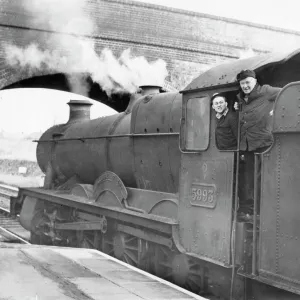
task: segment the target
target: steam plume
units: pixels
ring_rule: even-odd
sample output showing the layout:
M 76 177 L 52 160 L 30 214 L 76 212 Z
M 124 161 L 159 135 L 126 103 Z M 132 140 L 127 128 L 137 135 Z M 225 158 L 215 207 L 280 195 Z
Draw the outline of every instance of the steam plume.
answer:
M 85 0 L 23 0 L 24 5 L 24 9 L 32 14 L 35 25 L 39 28 L 66 33 L 70 35 L 62 34 L 52 34 L 48 41 L 47 50 L 43 49 L 40 45 L 32 43 L 23 49 L 11 44 L 5 45 L 6 57 L 7 61 L 10 65 L 24 69 L 28 72 L 33 74 L 39 70 L 66 73 L 72 91 L 81 93 L 86 95 L 89 88 L 86 83 L 85 76 L 90 76 L 92 80 L 100 84 L 101 88 L 109 94 L 117 92 L 135 92 L 139 85 L 148 84 L 162 85 L 167 74 L 166 63 L 162 60 L 157 60 L 150 63 L 143 57 L 133 57 L 129 49 L 125 50 L 117 59 L 110 49 L 103 49 L 100 53 L 96 53 L 94 40 L 83 37 L 93 35 L 95 27 L 87 13 Z

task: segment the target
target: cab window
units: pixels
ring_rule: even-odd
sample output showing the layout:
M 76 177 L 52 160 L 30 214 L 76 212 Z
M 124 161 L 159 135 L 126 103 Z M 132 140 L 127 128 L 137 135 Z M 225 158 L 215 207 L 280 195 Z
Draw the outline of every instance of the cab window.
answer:
M 192 98 L 187 100 L 186 105 L 185 123 L 184 130 L 184 150 L 191 151 L 203 151 L 207 149 L 209 144 L 210 115 L 210 99 L 207 95 L 202 97 Z

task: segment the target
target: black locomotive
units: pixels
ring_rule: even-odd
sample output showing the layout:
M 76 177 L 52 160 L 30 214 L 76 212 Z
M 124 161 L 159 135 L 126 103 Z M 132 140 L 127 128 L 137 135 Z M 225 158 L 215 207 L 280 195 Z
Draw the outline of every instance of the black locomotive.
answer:
M 215 67 L 200 75 L 180 93 L 160 93 L 157 87 L 145 86 L 140 92 L 131 96 L 130 103 L 125 111 L 111 116 L 90 120 L 89 115 L 90 103 L 85 101 L 70 101 L 70 120 L 65 124 L 55 126 L 46 131 L 38 141 L 37 158 L 40 167 L 46 175 L 44 188 L 22 188 L 19 201 L 23 203 L 20 215 L 21 224 L 31 232 L 32 241 L 36 243 L 95 248 L 210 298 L 251 300 L 300 299 L 300 206 L 299 202 L 300 190 L 300 137 L 300 81 L 300 50 L 284 55 L 271 54 L 235 61 Z M 235 78 L 242 69 L 254 69 L 262 82 L 283 88 L 276 101 L 273 116 L 274 145 L 263 153 L 255 155 L 253 170 L 243 170 L 255 174 L 253 214 L 248 220 L 241 219 L 238 212 L 238 198 L 235 194 L 239 180 L 235 180 L 238 151 L 220 151 L 215 144 L 215 114 L 211 108 L 211 96 L 216 93 L 224 93 L 232 107 L 239 88 Z

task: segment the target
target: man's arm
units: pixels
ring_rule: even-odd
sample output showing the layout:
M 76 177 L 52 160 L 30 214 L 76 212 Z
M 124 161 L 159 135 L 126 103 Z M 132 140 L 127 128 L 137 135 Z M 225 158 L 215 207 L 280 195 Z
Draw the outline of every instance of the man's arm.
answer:
M 268 100 L 274 102 L 279 93 L 282 89 L 283 88 L 274 87 L 267 85 L 266 88 L 267 88 L 266 92 L 268 95 Z

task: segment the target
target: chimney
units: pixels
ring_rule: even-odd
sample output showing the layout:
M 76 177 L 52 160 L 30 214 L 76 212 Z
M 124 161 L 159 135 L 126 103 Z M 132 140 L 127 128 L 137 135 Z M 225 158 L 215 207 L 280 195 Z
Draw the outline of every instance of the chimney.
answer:
M 69 105 L 70 109 L 69 119 L 67 123 L 75 122 L 80 121 L 86 120 L 90 120 L 90 107 L 93 105 L 90 101 L 86 100 L 70 100 L 67 104 Z
M 141 90 L 141 95 L 143 96 L 153 94 L 158 94 L 160 92 L 161 86 L 153 85 L 143 85 L 139 87 Z

